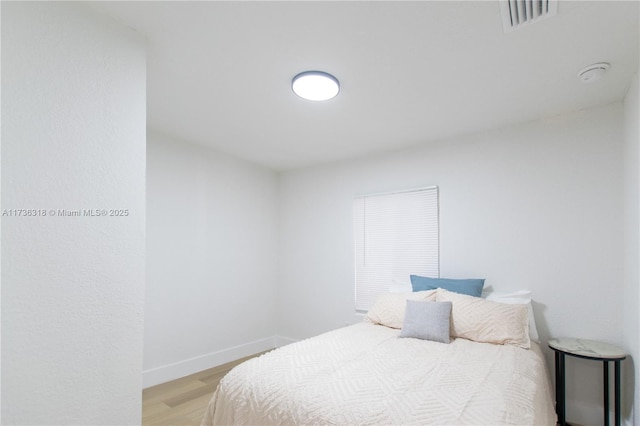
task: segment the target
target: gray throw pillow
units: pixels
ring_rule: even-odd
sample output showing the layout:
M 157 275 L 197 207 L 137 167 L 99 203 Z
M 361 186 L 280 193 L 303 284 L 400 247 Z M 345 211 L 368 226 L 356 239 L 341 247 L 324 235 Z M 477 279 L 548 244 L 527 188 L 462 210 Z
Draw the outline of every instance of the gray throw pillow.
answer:
M 427 301 L 407 300 L 404 322 L 399 337 L 407 337 L 446 343 L 450 343 L 450 318 L 452 307 L 452 302 L 435 302 Z

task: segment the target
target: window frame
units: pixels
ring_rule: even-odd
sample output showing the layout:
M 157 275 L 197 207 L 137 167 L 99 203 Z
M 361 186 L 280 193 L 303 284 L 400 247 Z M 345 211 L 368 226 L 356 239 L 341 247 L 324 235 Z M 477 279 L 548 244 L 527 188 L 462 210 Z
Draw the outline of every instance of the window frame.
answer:
M 436 277 L 440 276 L 440 203 L 438 185 L 411 189 L 353 196 L 354 265 L 354 304 L 356 313 L 366 312 L 373 304 L 379 295 L 390 291 L 392 284 L 398 280 L 404 285 L 410 285 L 409 274 Z M 424 213 L 406 208 L 412 204 L 423 203 Z M 368 258 L 381 260 L 381 265 L 366 265 Z M 430 260 L 415 259 L 416 253 L 431 256 Z M 367 201 L 375 202 L 368 207 L 380 210 L 367 213 Z M 367 225 L 370 227 L 383 226 L 387 229 L 367 229 Z M 409 239 L 400 241 L 403 237 L 409 235 Z M 408 221 L 414 220 L 411 226 L 407 226 Z M 411 247 L 404 247 L 407 240 Z M 371 240 L 367 249 L 368 235 Z M 371 237 L 375 231 L 378 235 Z M 425 241 L 417 237 L 425 237 Z M 412 232 L 414 225 L 416 232 Z M 393 248 L 386 248 L 387 244 Z M 384 253 L 389 251 L 394 254 Z

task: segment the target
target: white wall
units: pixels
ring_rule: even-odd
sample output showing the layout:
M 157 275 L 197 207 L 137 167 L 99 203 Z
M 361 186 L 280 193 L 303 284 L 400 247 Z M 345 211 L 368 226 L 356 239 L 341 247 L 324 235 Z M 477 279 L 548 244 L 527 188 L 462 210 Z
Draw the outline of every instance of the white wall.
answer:
M 640 119 L 638 75 L 636 75 L 624 101 L 624 149 L 625 191 L 624 195 L 625 207 L 624 233 L 625 237 L 624 278 L 624 347 L 631 356 L 625 363 L 624 385 L 625 413 L 630 424 L 635 418 L 635 424 L 640 424 L 640 417 L 638 413 L 640 409 L 640 381 L 638 377 L 640 353 L 640 244 L 640 138 L 639 123 Z
M 2 349 L 2 327 L 1 325 L 2 321 L 0 321 L 0 424 L 2 417 L 2 385 L 1 387 L 2 379 L 1 359 Z M 2 317 L 2 301 L 2 271 L 1 267 L 2 263 L 2 249 L 0 243 L 0 320 Z M 2 163 L 1 159 L 2 157 L 1 153 L 2 137 L 0 137 L 0 188 L 2 181 L 1 177 L 2 175 L 1 171 L 2 169 Z M 2 34 L 2 6 L 0 3 L 0 34 Z M 0 129 L 2 129 L 2 102 L 0 102 Z M 0 214 L 0 242 L 2 239 L 1 235 L 2 223 L 2 217 Z M 1 80 L 2 60 L 2 56 L 0 53 L 0 78 Z M 0 99 L 2 99 L 1 90 L 1 83 L 0 86 Z M 0 209 L 1 207 L 1 198 L 0 196 Z
M 278 333 L 295 339 L 304 338 L 354 321 L 354 278 L 352 228 L 352 200 L 354 195 L 433 185 L 440 186 L 441 240 L 441 277 L 485 277 L 487 285 L 499 290 L 532 289 L 539 330 L 544 340 L 551 336 L 573 336 L 597 339 L 622 344 L 622 337 L 623 177 L 622 105 L 618 103 L 597 109 L 454 139 L 393 153 L 283 173 L 281 177 L 281 240 Z M 573 358 L 568 364 L 568 419 L 587 425 L 601 422 L 601 364 Z
M 70 3 L 2 2 L 2 209 L 45 209 L 47 217 L 2 217 L 2 424 L 140 424 L 144 293 L 145 189 L 145 53 L 135 34 L 104 18 L 85 13 L 81 5 Z M 129 209 L 128 217 L 51 217 L 50 209 Z
M 147 292 L 145 308 L 144 385 L 149 386 L 159 383 L 274 347 L 277 256 L 277 175 L 272 171 L 206 148 L 151 133 L 148 140 L 147 209 Z

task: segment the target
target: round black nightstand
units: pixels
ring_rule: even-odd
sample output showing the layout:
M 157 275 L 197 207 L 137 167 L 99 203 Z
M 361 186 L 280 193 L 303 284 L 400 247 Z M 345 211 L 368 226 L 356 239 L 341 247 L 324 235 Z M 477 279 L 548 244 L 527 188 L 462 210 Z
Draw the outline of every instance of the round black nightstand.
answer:
M 614 363 L 615 384 L 614 395 L 615 425 L 620 426 L 621 422 L 620 409 L 620 362 L 627 357 L 622 348 L 602 342 L 590 340 L 569 338 L 549 339 L 548 346 L 555 351 L 556 402 L 556 410 L 559 425 L 566 425 L 565 394 L 565 355 L 604 362 L 603 363 L 604 395 L 604 425 L 609 426 L 609 361 Z

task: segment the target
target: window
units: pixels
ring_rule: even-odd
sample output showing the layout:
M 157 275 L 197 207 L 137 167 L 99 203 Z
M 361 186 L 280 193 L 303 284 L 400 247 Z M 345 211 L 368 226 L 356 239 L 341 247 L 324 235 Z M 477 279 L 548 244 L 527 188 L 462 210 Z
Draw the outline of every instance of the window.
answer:
M 409 283 L 410 274 L 434 277 L 439 277 L 439 228 L 438 187 L 432 187 L 423 189 L 376 195 L 361 196 L 354 199 L 354 217 L 356 268 L 356 311 L 366 311 L 371 307 L 377 296 L 388 291 L 392 283 Z

